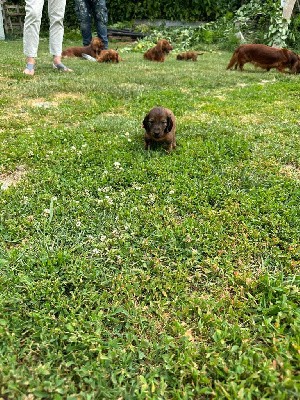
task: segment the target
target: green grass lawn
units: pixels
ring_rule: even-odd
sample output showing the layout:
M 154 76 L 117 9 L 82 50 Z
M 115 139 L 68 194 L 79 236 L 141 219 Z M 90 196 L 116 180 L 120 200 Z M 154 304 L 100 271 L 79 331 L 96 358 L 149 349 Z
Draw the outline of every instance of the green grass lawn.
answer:
M 11 400 L 151 399 L 155 400 L 224 399 L 300 399 L 300 393 L 300 274 L 300 139 L 300 76 L 263 71 L 246 64 L 244 72 L 225 70 L 232 53 L 208 50 L 194 62 L 176 61 L 176 48 L 163 64 L 144 61 L 141 53 L 122 51 L 122 45 L 111 43 L 112 48 L 119 47 L 123 61 L 118 64 L 101 64 L 78 59 L 65 60 L 75 73 L 65 74 L 53 70 L 48 50 L 48 40 L 41 40 L 36 76 L 23 76 L 24 59 L 21 40 L 0 43 L 0 244 L 0 397 Z M 157 104 L 172 109 L 177 119 L 177 149 L 170 155 L 162 149 L 144 151 L 142 121 L 147 112 Z M 81 43 L 66 41 L 64 47 Z

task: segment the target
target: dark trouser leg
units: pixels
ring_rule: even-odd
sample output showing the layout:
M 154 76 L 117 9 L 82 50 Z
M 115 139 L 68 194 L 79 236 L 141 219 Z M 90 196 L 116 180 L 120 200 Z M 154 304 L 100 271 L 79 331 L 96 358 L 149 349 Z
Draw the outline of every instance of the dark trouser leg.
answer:
M 75 0 L 75 9 L 78 19 L 80 23 L 80 28 L 82 36 L 83 41 L 83 45 L 85 46 L 89 45 L 92 39 L 92 18 L 91 14 L 92 12 L 91 7 L 89 3 L 89 1 L 79 0 Z
M 109 48 L 108 47 L 107 25 L 108 20 L 108 16 L 106 4 L 105 0 L 92 0 L 94 5 L 94 14 L 96 26 L 97 34 L 99 38 L 103 41 L 105 49 Z

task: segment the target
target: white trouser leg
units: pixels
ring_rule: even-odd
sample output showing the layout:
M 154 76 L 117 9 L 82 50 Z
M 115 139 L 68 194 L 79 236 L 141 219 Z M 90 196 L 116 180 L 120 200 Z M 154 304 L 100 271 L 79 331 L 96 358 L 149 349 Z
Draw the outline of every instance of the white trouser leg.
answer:
M 26 9 L 26 15 L 24 23 L 23 42 L 23 47 L 25 56 L 30 57 L 37 57 L 37 53 L 39 44 L 39 36 L 41 21 L 43 5 L 44 5 L 44 0 L 26 0 L 25 11 Z
M 66 0 L 48 0 L 48 13 L 50 22 L 49 35 L 49 47 L 50 53 L 54 56 L 60 56 L 62 52 L 62 46 L 64 31 L 64 27 L 63 23 L 66 3 Z

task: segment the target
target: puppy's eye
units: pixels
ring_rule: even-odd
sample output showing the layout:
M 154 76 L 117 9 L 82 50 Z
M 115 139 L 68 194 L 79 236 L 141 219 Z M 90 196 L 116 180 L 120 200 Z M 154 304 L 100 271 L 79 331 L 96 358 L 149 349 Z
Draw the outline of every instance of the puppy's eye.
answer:
M 164 120 L 160 122 L 162 122 L 162 124 L 166 125 L 167 123 L 168 122 Z
M 150 119 L 149 122 L 151 124 L 155 121 L 152 119 Z

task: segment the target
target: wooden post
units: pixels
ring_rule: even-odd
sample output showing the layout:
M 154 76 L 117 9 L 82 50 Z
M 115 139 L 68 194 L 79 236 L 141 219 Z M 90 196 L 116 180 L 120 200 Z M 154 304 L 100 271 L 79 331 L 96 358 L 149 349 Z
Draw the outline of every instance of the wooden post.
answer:
M 2 1 L 0 0 L 0 40 L 5 40 L 4 26 L 3 15 L 3 10 Z
M 289 21 L 291 17 L 294 7 L 296 0 L 282 0 L 283 12 L 283 18 L 284 18 Z

